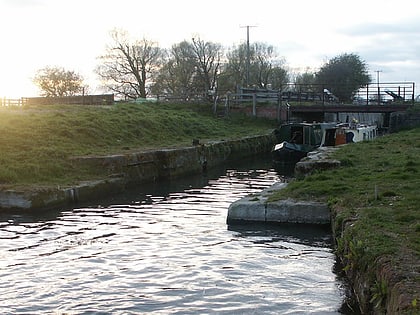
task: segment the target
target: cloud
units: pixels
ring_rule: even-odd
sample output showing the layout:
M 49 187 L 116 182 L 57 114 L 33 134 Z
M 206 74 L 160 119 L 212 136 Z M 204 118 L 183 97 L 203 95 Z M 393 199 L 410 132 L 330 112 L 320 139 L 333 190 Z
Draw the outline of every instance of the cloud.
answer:
M 407 36 L 411 34 L 420 34 L 420 22 L 418 19 L 410 18 L 411 19 L 397 21 L 392 23 L 382 22 L 370 22 L 360 23 L 350 26 L 338 28 L 338 32 L 348 36 L 368 37 L 371 36 L 382 36 L 388 34 L 394 35 Z
M 413 81 L 417 81 L 420 71 L 420 42 L 418 39 L 420 36 L 420 21 L 417 19 L 406 19 L 391 23 L 381 22 L 371 22 L 361 23 L 347 27 L 338 29 L 338 33 L 346 37 L 355 44 L 353 49 L 366 61 L 372 70 L 380 70 L 384 73 L 380 74 L 389 81 L 404 80 Z

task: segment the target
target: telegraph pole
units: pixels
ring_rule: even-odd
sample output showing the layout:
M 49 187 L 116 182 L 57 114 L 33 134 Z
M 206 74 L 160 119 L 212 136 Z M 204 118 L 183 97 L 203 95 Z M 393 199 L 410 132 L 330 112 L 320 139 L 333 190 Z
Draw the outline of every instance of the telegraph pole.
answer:
M 257 27 L 255 26 L 248 25 L 244 26 L 241 26 L 241 28 L 245 28 L 246 26 L 247 32 L 247 52 L 246 69 L 246 86 L 249 87 L 249 80 L 250 56 L 250 51 L 249 34 L 249 28 L 252 27 Z

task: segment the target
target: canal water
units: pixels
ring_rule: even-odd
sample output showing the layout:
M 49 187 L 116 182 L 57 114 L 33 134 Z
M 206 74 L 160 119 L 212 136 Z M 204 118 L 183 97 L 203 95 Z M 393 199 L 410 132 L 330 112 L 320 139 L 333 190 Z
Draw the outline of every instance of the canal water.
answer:
M 38 215 L 34 214 L 24 215 L 14 213 L 0 214 L 0 314 L 341 314 L 346 298 L 346 285 L 335 272 L 335 257 L 333 253 L 331 234 L 328 228 L 305 226 L 251 224 L 239 226 L 226 226 L 227 209 L 232 202 L 246 195 L 257 192 L 284 178 L 281 172 L 272 169 L 268 161 L 248 161 L 244 164 L 228 166 L 204 175 L 154 185 L 140 186 L 124 195 L 71 209 L 59 209 Z

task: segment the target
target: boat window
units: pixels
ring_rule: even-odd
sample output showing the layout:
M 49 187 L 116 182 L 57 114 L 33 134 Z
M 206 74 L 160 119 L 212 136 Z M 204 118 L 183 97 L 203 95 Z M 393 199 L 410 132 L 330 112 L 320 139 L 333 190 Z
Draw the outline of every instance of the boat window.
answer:
M 291 130 L 291 138 L 290 142 L 293 143 L 299 144 L 303 144 L 303 128 L 301 127 L 292 127 Z
M 325 134 L 325 146 L 334 146 L 335 144 L 335 129 L 326 129 Z
M 312 126 L 305 126 L 304 130 L 304 134 L 303 141 L 302 143 L 308 145 L 313 145 L 314 143 L 313 139 L 311 137 L 311 131 L 313 130 Z
M 292 136 L 291 143 L 302 144 L 303 142 L 303 136 L 301 131 L 297 131 L 293 132 Z
M 315 128 L 313 129 L 314 135 L 315 140 L 314 138 L 315 143 L 313 144 L 320 145 L 322 141 L 322 130 L 319 128 L 320 129 L 316 128 Z

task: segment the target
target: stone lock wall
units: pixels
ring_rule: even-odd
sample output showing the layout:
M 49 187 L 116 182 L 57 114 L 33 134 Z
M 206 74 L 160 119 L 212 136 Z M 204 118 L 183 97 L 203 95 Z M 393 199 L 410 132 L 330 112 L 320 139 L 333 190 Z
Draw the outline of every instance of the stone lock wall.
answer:
M 104 156 L 73 157 L 72 161 L 76 168 L 85 166 L 96 167 L 103 175 L 103 179 L 85 182 L 73 187 L 61 188 L 38 188 L 27 190 L 8 190 L 0 191 L 0 209 L 35 209 L 50 208 L 82 201 L 84 202 L 119 193 L 131 185 L 164 180 L 190 174 L 197 174 L 217 165 L 233 160 L 244 158 L 259 154 L 267 154 L 272 148 L 276 140 L 274 134 L 269 134 L 226 141 L 222 140 L 188 147 L 163 149 L 152 151 L 142 151 Z

